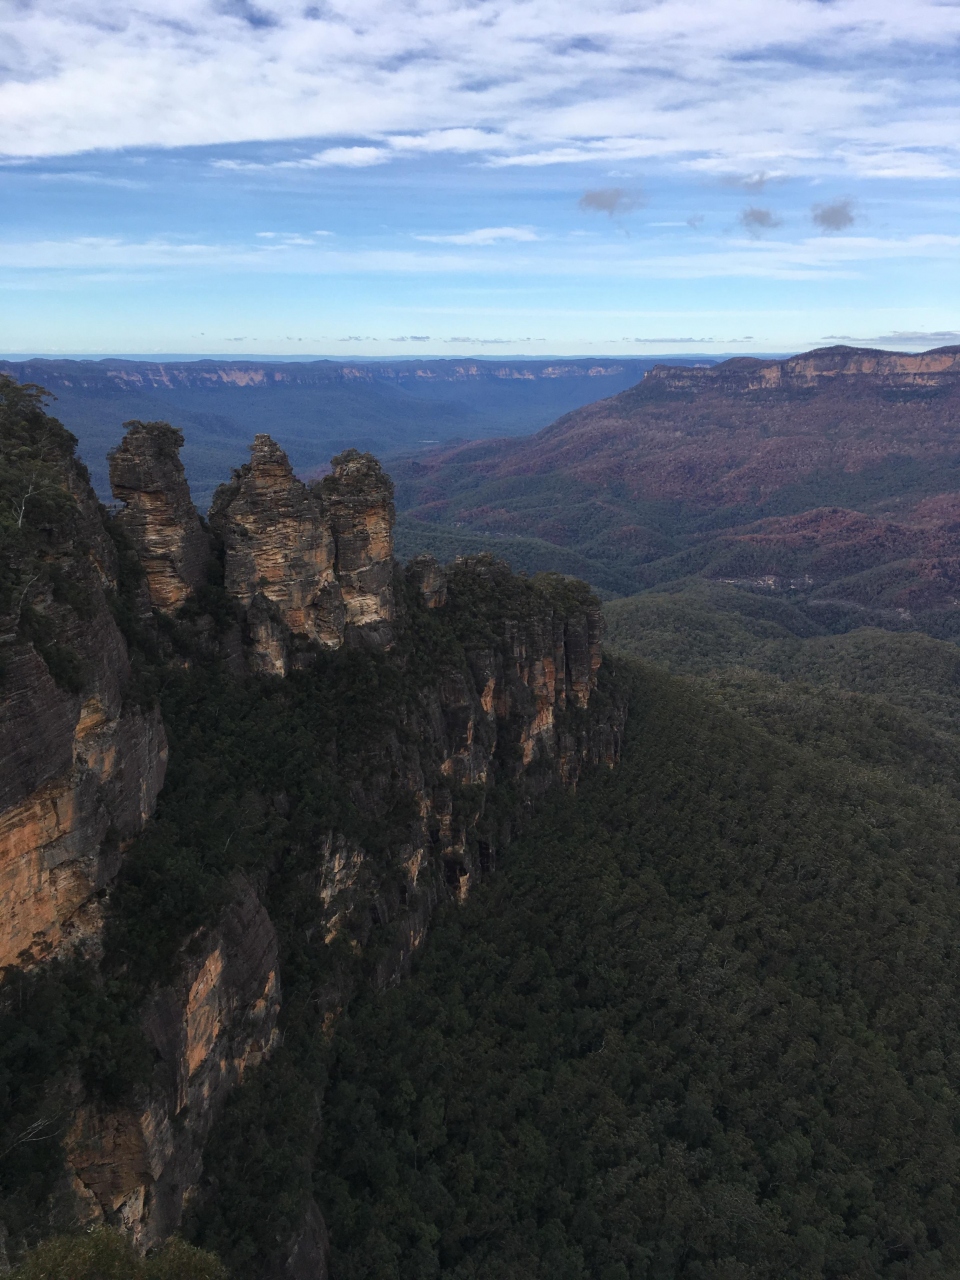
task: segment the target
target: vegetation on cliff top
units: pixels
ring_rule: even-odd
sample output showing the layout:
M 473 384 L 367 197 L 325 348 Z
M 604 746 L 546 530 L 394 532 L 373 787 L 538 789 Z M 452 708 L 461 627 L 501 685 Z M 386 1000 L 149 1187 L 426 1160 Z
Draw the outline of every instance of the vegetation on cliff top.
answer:
M 826 1276 L 947 1277 L 960 1269 L 960 955 L 956 943 L 960 803 L 933 779 L 925 787 L 861 759 L 856 738 L 827 757 L 816 742 L 793 741 L 794 709 L 783 704 L 764 726 L 719 704 L 715 695 L 642 667 L 635 674 L 624 761 L 546 807 L 495 878 L 433 931 L 411 980 L 388 993 L 362 995 L 336 1028 L 316 1189 L 330 1228 L 337 1280 L 501 1279 L 626 1280 L 814 1280 Z

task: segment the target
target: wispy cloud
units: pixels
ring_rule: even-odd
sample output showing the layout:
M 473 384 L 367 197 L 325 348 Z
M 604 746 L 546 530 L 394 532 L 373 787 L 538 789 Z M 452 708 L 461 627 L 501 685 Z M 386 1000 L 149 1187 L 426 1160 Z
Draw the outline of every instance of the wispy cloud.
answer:
M 329 0 L 317 6 L 267 0 L 255 7 L 212 0 L 158 0 L 147 6 L 116 0 L 45 0 L 5 6 L 0 23 L 6 78 L 0 89 L 0 134 L 10 155 L 51 155 L 121 147 L 169 147 L 315 138 L 317 151 L 278 160 L 284 168 L 367 167 L 394 156 L 449 151 L 496 164 L 529 166 L 658 158 L 718 176 L 736 174 L 744 188 L 757 190 L 774 170 L 908 177 L 957 175 L 960 165 L 955 119 L 960 6 L 938 0 L 832 0 L 734 0 L 705 8 L 684 0 L 625 6 L 618 0 L 572 6 L 565 0 L 495 5 L 441 0 Z M 272 160 L 223 158 L 226 167 L 272 166 Z
M 866 339 L 860 339 L 856 341 L 884 344 L 901 344 L 913 346 L 920 344 L 930 347 L 949 345 L 960 343 L 960 331 L 946 330 L 938 331 L 904 330 L 881 335 Z
M 288 170 L 307 170 L 330 167 L 364 168 L 385 163 L 392 157 L 387 148 L 372 146 L 348 146 L 329 148 L 306 157 L 268 162 L 242 161 L 231 159 L 219 159 L 212 162 L 215 168 L 237 171 Z
M 564 241 L 561 251 L 556 240 L 540 242 L 535 248 L 503 238 L 497 243 L 433 244 L 414 250 L 339 247 L 342 241 L 293 236 L 280 240 L 262 236 L 244 244 L 155 237 L 139 241 L 111 237 L 78 237 L 60 240 L 0 240 L 0 267 L 9 273 L 57 270 L 97 273 L 185 269 L 195 280 L 198 272 L 241 269 L 250 274 L 291 273 L 314 275 L 372 274 L 489 276 L 493 271 L 515 276 L 520 253 L 525 276 L 610 279 L 715 280 L 727 279 L 816 280 L 868 278 L 895 262 L 937 264 L 951 270 L 960 249 L 960 235 L 924 235 L 886 238 L 859 236 L 827 237 L 815 235 L 797 242 L 773 238 L 717 238 L 688 252 L 652 252 L 649 244 L 636 249 L 631 242 Z
M 413 237 L 419 241 L 464 246 L 485 246 L 505 242 L 532 242 L 539 239 L 534 229 L 529 227 L 500 226 L 482 228 L 467 232 L 441 235 L 420 234 Z

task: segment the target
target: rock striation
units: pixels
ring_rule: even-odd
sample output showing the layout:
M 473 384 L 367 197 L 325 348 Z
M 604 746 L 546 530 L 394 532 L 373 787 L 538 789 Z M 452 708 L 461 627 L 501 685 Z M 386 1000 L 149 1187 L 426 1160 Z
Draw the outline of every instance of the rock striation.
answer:
M 217 920 L 181 939 L 173 978 L 144 991 L 138 1019 L 153 1053 L 152 1074 L 118 1105 L 94 1097 L 74 1078 L 65 1154 L 79 1221 L 119 1226 L 144 1250 L 178 1230 L 204 1185 L 204 1147 L 228 1095 L 276 1044 L 281 995 L 278 927 L 325 977 L 309 997 L 310 1015 L 326 1027 L 362 980 L 386 984 L 402 976 L 440 901 L 461 900 L 489 869 L 531 800 L 557 780 L 574 787 L 584 767 L 617 760 L 625 708 L 600 688 L 600 605 L 585 586 L 553 575 L 521 580 L 489 555 L 442 566 L 422 556 L 404 574 L 393 560 L 393 486 L 373 456 L 350 449 L 333 460 L 331 475 L 309 488 L 297 479 L 283 450 L 265 434 L 255 437 L 250 460 L 216 493 L 208 535 L 192 505 L 178 456 L 181 434 L 164 424 L 134 423 L 110 460 L 115 491 L 125 504 L 116 521 L 141 561 L 153 609 L 178 619 L 152 631 L 139 620 L 125 622 L 141 663 L 168 675 L 203 661 L 280 678 L 315 661 L 322 650 L 354 649 L 302 690 L 322 720 L 332 700 L 364 693 L 351 684 L 369 663 L 384 703 L 345 747 L 331 734 L 317 750 L 325 782 L 350 803 L 292 817 L 288 845 L 256 866 L 256 882 L 226 871 L 213 902 L 230 901 Z M 148 820 L 164 778 L 166 743 L 159 713 L 133 699 L 132 658 L 109 604 L 120 583 L 118 554 L 83 472 L 71 457 L 63 459 L 62 486 L 71 517 L 44 546 L 21 597 L 31 627 L 8 620 L 0 730 L 0 964 L 29 965 L 80 946 L 98 964 L 104 905 L 126 849 Z M 288 1276 L 325 1275 L 325 1230 L 309 1196 L 267 1271 Z M 237 624 L 203 613 L 207 597 L 195 598 L 221 554 L 224 592 L 242 622 L 243 645 L 236 654 Z M 290 801 L 283 794 L 251 798 L 269 808 L 282 832 Z M 294 944 L 283 903 L 298 917 Z
M 342 590 L 334 571 L 336 550 L 333 531 L 318 499 L 294 474 L 285 452 L 266 435 L 256 435 L 249 462 L 236 471 L 231 481 L 217 489 L 210 515 L 211 527 L 224 543 L 224 587 L 246 612 L 252 666 L 260 672 L 283 676 L 297 662 L 296 641 L 309 641 L 326 648 L 338 648 L 344 641 L 346 614 Z
M 850 379 L 869 379 L 872 388 L 899 389 L 941 388 L 960 384 L 960 346 L 945 347 L 918 354 L 912 354 L 835 345 L 781 360 L 767 360 L 750 357 L 737 357 L 712 367 L 687 368 L 659 365 L 647 373 L 644 380 L 650 390 L 705 390 L 712 388 L 726 393 L 762 390 L 807 390 Z
M 130 656 L 107 601 L 117 582 L 118 560 L 83 468 L 65 451 L 57 461 L 53 480 L 58 513 L 57 522 L 37 529 L 31 556 L 20 564 L 15 616 L 0 619 L 0 649 L 4 667 L 0 713 L 0 966 L 22 966 L 78 948 L 97 951 L 104 894 L 117 872 L 121 855 L 152 814 L 164 777 L 167 754 L 166 738 L 158 709 L 139 706 L 127 697 L 131 678 Z
M 155 1245 L 179 1229 L 190 1195 L 201 1179 L 203 1146 L 232 1088 L 274 1047 L 280 1000 L 276 932 L 250 885 L 242 881 L 236 885 L 236 897 L 215 929 L 204 930 L 186 942 L 177 982 L 152 994 L 143 1015 L 143 1025 L 158 1060 L 151 1081 L 129 1105 L 113 1112 L 93 1103 L 84 1103 L 76 1110 L 66 1144 L 71 1179 L 86 1223 L 120 1226 L 142 1250 Z
M 256 671 L 282 676 L 311 660 L 310 644 L 333 650 L 345 643 L 388 649 L 394 635 L 392 486 L 374 457 L 351 450 L 332 460 L 333 473 L 309 489 L 294 474 L 285 452 L 267 435 L 256 436 L 249 461 L 215 495 L 210 517 L 211 527 L 224 543 L 224 587 L 246 612 L 251 664 Z
M 392 642 L 394 614 L 393 581 L 393 530 L 395 519 L 392 484 L 373 455 L 351 449 L 332 459 L 333 472 L 320 482 L 319 491 L 336 543 L 336 576 L 343 594 L 348 640 L 376 648 L 388 648 Z
M 151 604 L 163 613 L 173 613 L 204 583 L 210 555 L 209 541 L 194 507 L 179 453 L 184 441 L 181 432 L 165 423 L 134 421 L 126 424 L 126 436 L 109 457 L 111 487 L 115 498 L 125 505 L 116 518 L 138 553 L 146 579 Z

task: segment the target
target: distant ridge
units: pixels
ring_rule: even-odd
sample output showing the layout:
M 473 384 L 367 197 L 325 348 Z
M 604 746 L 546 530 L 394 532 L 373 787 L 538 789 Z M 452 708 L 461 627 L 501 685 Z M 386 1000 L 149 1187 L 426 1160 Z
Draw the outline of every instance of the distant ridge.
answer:
M 631 370 L 638 380 L 653 361 L 636 359 L 518 360 L 443 359 L 384 361 L 318 359 L 311 361 L 206 358 L 157 361 L 109 357 L 91 360 L 40 357 L 22 361 L 0 360 L 0 371 L 22 382 L 41 375 L 50 391 L 62 387 L 90 389 L 108 387 L 124 390 L 134 388 L 171 389 L 175 387 L 210 388 L 221 386 L 266 387 L 284 384 L 304 386 L 355 381 L 392 383 L 447 382 L 607 377 Z
M 188 441 L 183 457 L 195 500 L 205 510 L 215 488 L 246 460 L 247 443 L 256 433 L 269 433 L 283 446 L 300 474 L 312 473 L 345 448 L 355 447 L 384 456 L 459 440 L 532 433 L 571 409 L 613 395 L 637 383 L 658 359 L 405 359 L 389 361 L 349 360 L 180 359 L 160 360 L 113 358 L 93 359 L 44 358 L 0 361 L 0 374 L 42 386 L 56 398 L 51 409 L 77 437 L 100 496 L 110 498 L 103 458 L 120 441 L 127 420 L 167 421 L 184 430 Z
M 960 636 L 960 346 L 947 346 L 916 354 L 836 345 L 778 360 L 738 357 L 707 367 L 656 366 L 632 389 L 567 414 L 533 437 L 482 441 L 429 451 L 395 466 L 403 547 L 457 553 L 459 541 L 482 539 L 515 564 L 550 567 L 550 546 L 556 547 L 556 569 L 573 559 L 597 588 L 627 594 L 696 576 L 805 599 L 844 618 Z

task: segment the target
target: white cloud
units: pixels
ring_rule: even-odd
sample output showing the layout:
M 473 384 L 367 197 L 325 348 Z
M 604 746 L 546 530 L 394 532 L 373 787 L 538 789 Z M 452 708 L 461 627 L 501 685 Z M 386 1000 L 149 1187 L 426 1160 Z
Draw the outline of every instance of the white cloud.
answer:
M 539 238 L 531 227 L 519 227 L 503 226 L 482 228 L 464 233 L 441 235 L 416 234 L 415 239 L 434 243 L 467 246 L 484 246 L 506 241 L 519 242 L 536 242 Z
M 112 272 L 188 270 L 194 281 L 201 270 L 242 269 L 249 274 L 295 271 L 304 275 L 389 274 L 415 276 L 515 274 L 518 268 L 517 241 L 449 243 L 413 250 L 335 248 L 330 242 L 279 234 L 244 243 L 197 242 L 157 236 L 137 242 L 114 237 L 78 237 L 62 240 L 0 241 L 0 268 L 11 275 L 39 270 L 75 270 L 102 277 Z M 827 237 L 815 235 L 799 241 L 718 238 L 691 252 L 658 253 L 634 248 L 629 241 L 601 244 L 591 240 L 566 241 L 560 253 L 551 242 L 540 242 L 536 250 L 521 249 L 525 277 L 688 280 L 754 279 L 787 280 L 867 279 L 892 262 L 926 263 L 938 270 L 952 270 L 960 248 L 960 235 L 924 235 L 886 238 L 859 236 Z M 485 231 L 521 231 L 525 228 L 492 228 Z
M 266 162 L 239 161 L 228 159 L 213 160 L 214 167 L 238 171 L 314 169 L 335 166 L 354 168 L 367 167 L 384 163 L 390 159 L 390 152 L 382 147 L 364 146 L 330 148 L 303 158 Z
M 960 173 L 955 66 L 960 29 L 960 6 L 938 0 L 730 0 L 710 6 L 691 0 L 626 5 L 620 0 L 572 6 L 567 0 L 331 0 L 310 8 L 296 0 L 264 0 L 255 11 L 207 0 L 21 0 L 5 7 L 0 23 L 5 77 L 0 85 L 0 137 L 8 156 L 67 154 L 100 148 L 234 144 L 311 138 L 321 140 L 312 154 L 270 160 L 223 157 L 223 167 L 302 170 L 382 164 L 391 157 L 450 151 L 507 166 L 536 166 L 599 161 L 664 160 L 715 174 L 841 171 L 861 176 L 942 177 Z

